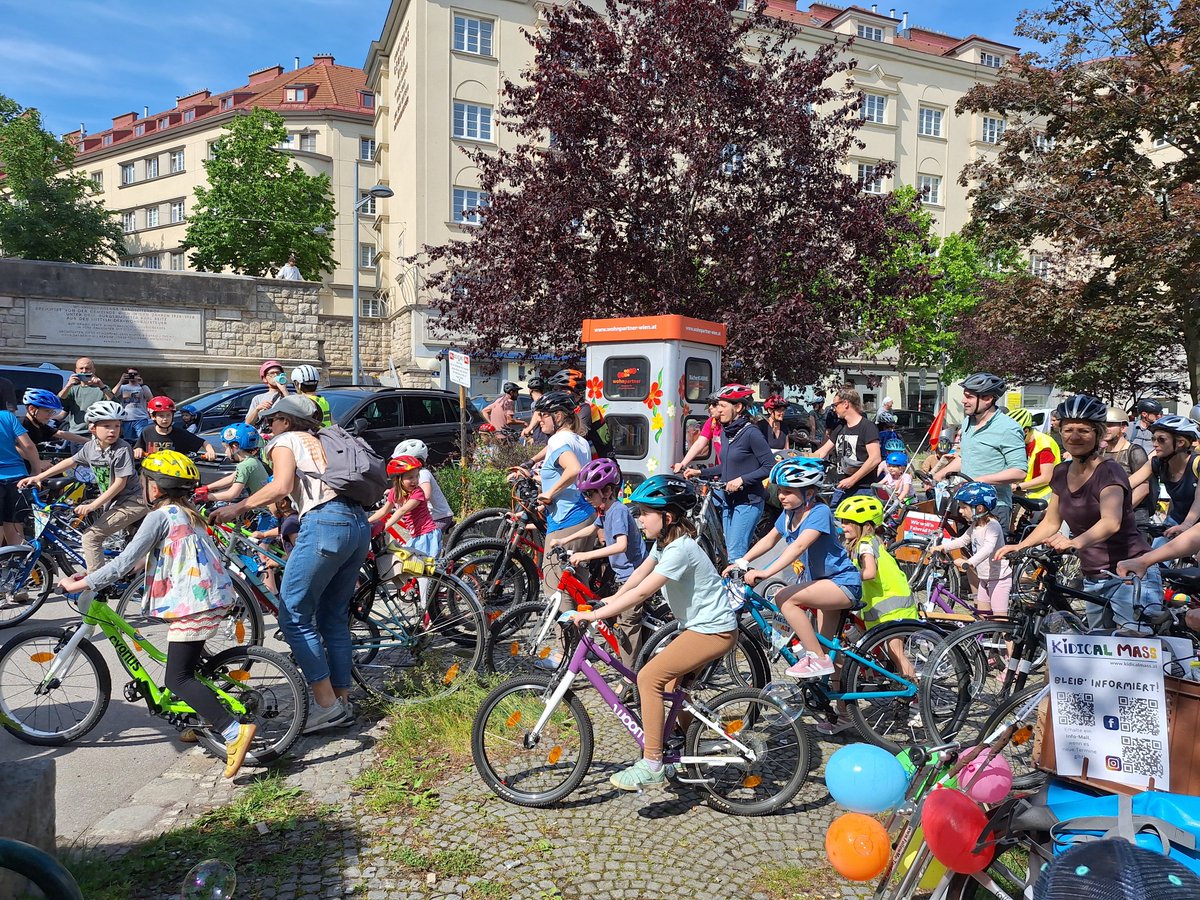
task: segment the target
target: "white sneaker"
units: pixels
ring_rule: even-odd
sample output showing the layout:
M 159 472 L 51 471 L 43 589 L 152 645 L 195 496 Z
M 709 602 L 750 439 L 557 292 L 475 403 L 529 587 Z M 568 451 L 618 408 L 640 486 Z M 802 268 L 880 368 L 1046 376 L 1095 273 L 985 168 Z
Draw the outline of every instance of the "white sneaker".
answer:
M 301 733 L 306 735 L 333 727 L 341 727 L 351 724 L 354 720 L 353 712 L 343 699 L 337 698 L 331 707 L 323 707 L 314 701 L 311 705 L 307 723 Z

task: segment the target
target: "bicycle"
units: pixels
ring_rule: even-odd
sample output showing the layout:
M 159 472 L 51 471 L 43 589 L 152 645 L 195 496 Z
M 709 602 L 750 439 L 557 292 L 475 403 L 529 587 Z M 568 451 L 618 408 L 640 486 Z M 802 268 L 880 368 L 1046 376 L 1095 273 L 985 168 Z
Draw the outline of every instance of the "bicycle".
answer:
M 68 870 L 52 856 L 37 847 L 21 841 L 9 838 L 0 838 L 0 868 L 13 872 L 25 878 L 46 897 L 55 900 L 84 900 L 78 884 Z
M 510 508 L 495 507 L 479 510 L 467 516 L 444 536 L 443 551 L 448 552 L 464 540 L 479 538 L 500 538 L 502 532 L 506 532 L 517 506 L 529 514 L 530 520 L 536 530 L 544 535 L 546 527 L 545 512 L 536 502 L 537 484 L 530 478 L 524 478 L 514 482 L 513 499 L 515 504 Z M 523 481 L 533 486 L 532 496 Z
M 108 666 L 91 639 L 98 629 L 111 643 L 123 668 L 131 678 L 122 691 L 128 702 L 144 701 L 150 714 L 164 719 L 180 730 L 196 725 L 196 714 L 188 704 L 176 698 L 145 670 L 139 653 L 164 666 L 167 655 L 109 608 L 105 595 L 85 593 L 68 599 L 83 615 L 73 627 L 33 627 L 14 636 L 0 647 L 0 724 L 18 739 L 38 746 L 62 746 L 83 737 L 99 723 L 111 700 L 112 684 Z M 299 738 L 308 715 L 308 690 L 297 668 L 283 656 L 260 646 L 232 647 L 205 659 L 197 677 L 235 717 L 258 726 L 246 761 L 264 766 L 282 757 Z M 197 739 L 210 752 L 223 759 L 226 745 L 222 737 L 197 727 Z
M 526 807 L 548 807 L 562 800 L 578 788 L 590 767 L 594 748 L 592 717 L 571 687 L 582 673 L 609 710 L 640 747 L 644 747 L 644 731 L 639 717 L 622 702 L 592 663 L 598 660 L 632 681 L 637 676 L 591 637 L 589 627 L 568 626 L 568 660 L 553 676 L 519 675 L 495 687 L 482 703 L 472 723 L 472 756 L 477 771 L 490 789 L 507 802 Z M 756 816 L 771 813 L 788 803 L 802 787 L 810 769 L 808 738 L 797 717 L 783 704 L 755 689 L 731 690 L 706 703 L 693 699 L 688 690 L 694 679 L 688 677 L 663 698 L 670 704 L 664 722 L 664 764 L 681 767 L 683 774 L 674 773 L 678 784 L 699 784 L 712 808 L 735 815 Z M 681 742 L 671 737 L 682 713 L 693 717 Z

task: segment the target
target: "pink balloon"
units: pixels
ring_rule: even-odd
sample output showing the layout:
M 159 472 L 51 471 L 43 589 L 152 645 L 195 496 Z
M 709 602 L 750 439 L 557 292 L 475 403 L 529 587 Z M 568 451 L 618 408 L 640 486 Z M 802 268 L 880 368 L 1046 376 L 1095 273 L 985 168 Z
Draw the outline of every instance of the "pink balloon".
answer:
M 1002 755 L 995 755 L 984 764 L 978 758 L 968 763 L 958 775 L 958 783 L 963 786 L 966 794 L 976 802 L 989 804 L 1001 801 L 1008 795 L 1012 788 L 1013 776 L 1010 764 Z M 983 772 L 976 777 L 982 765 Z M 980 752 L 981 757 L 986 750 Z

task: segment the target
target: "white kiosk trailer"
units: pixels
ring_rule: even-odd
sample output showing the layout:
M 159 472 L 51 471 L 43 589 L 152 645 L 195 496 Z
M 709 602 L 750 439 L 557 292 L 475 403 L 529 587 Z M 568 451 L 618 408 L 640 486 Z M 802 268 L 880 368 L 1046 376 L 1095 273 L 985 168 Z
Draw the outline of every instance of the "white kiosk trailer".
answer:
M 680 315 L 589 320 L 583 321 L 582 342 L 586 346 L 587 401 L 600 406 L 607 420 L 614 453 L 626 478 L 626 486 L 635 485 L 651 475 L 666 472 L 679 461 L 707 418 L 706 399 L 720 384 L 722 348 L 726 345 L 726 326 Z

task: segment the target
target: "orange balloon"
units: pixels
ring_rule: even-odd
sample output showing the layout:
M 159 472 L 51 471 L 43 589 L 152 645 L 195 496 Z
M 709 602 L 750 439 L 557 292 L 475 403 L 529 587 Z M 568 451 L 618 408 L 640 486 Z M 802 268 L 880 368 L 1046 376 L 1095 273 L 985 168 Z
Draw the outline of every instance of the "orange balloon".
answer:
M 880 875 L 886 867 L 891 853 L 891 843 L 887 831 L 877 819 L 858 813 L 847 813 L 834 820 L 827 830 L 825 845 L 827 856 L 834 869 L 845 878 L 854 881 L 868 881 Z

